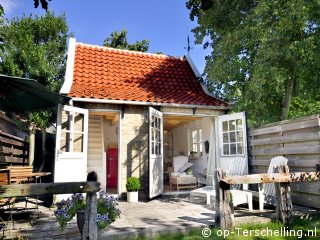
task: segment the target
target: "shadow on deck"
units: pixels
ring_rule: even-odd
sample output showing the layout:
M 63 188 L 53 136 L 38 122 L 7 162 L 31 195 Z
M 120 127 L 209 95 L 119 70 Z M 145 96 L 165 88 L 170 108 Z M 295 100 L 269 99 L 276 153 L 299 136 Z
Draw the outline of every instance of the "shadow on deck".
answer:
M 119 219 L 105 230 L 99 231 L 99 239 L 115 239 L 119 238 L 124 239 L 128 236 L 135 236 L 140 234 L 150 236 L 165 232 L 172 232 L 179 231 L 184 232 L 191 228 L 202 228 L 214 225 L 214 211 L 201 203 L 193 204 L 189 202 L 189 197 L 168 197 L 160 198 L 147 202 L 129 203 L 120 201 L 119 204 L 122 213 Z M 75 219 L 70 222 L 64 231 L 59 230 L 58 225 L 53 214 L 55 208 L 47 208 L 40 205 L 39 212 L 34 210 L 13 214 L 15 225 L 9 224 L 9 229 L 5 231 L 6 239 L 13 239 L 17 237 L 24 237 L 27 239 L 80 239 L 81 237 Z M 247 208 L 237 207 L 235 210 L 235 224 L 249 222 L 269 222 L 275 213 L 274 208 L 267 208 L 262 212 L 256 210 L 249 212 Z M 294 214 L 305 218 L 312 214 L 320 214 L 319 210 L 312 209 L 299 206 L 294 206 Z M 257 205 L 253 207 L 257 210 Z

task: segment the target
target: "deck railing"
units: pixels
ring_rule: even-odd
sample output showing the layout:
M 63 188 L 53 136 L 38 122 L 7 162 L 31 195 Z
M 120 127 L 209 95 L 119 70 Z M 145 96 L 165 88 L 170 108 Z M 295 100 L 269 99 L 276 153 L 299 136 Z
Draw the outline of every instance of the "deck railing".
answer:
M 48 194 L 58 194 L 81 193 L 86 193 L 86 203 L 85 220 L 83 228 L 82 239 L 90 240 L 94 240 L 98 238 L 97 219 L 97 196 L 96 192 L 100 191 L 100 183 L 93 181 L 86 182 L 74 182 L 52 183 L 40 183 L 22 184 L 18 184 L 4 185 L 0 186 L 0 198 L 21 197 L 36 196 Z

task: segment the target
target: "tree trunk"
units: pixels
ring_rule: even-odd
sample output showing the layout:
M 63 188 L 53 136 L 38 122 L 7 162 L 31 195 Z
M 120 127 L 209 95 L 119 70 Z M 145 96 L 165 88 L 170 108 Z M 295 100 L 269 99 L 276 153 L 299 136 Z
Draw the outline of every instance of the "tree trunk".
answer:
M 296 77 L 292 76 L 290 77 L 289 77 L 286 84 L 285 93 L 282 106 L 280 120 L 286 120 L 288 117 L 289 110 L 290 108 L 291 100 L 295 78 Z

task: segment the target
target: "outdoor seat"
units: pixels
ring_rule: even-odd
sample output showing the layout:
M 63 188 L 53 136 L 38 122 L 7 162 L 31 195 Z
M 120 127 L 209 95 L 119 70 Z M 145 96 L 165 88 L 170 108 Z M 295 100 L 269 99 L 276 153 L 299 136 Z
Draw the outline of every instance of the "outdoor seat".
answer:
M 14 225 L 12 215 L 12 208 L 16 198 L 12 197 L 10 198 L 0 198 L 0 207 L 1 211 L 0 214 L 4 214 L 5 212 L 9 211 L 9 216 L 7 221 L 3 221 L 5 220 L 0 216 L 0 224 L 3 231 L 3 236 L 5 231 L 9 223 L 12 222 Z M 6 170 L 2 170 L 1 172 L 0 170 L 0 185 L 6 185 L 10 184 L 10 171 Z
M 231 188 L 230 193 L 232 194 L 233 204 L 235 206 L 246 203 L 248 204 L 249 211 L 252 211 L 253 207 L 252 206 L 252 193 L 246 190 L 248 185 L 244 185 L 238 184 L 236 185 L 232 185 Z M 202 197 L 206 198 L 206 202 L 208 205 L 212 205 L 210 199 L 212 199 L 215 195 L 214 180 L 213 176 L 211 176 L 212 182 L 212 186 L 208 186 L 193 190 L 190 193 L 190 202 L 195 202 L 196 198 L 201 197 Z M 231 160 L 229 164 L 229 175 L 242 175 L 247 174 L 247 167 L 246 158 L 239 157 Z
M 31 166 L 8 166 L 6 169 L 10 171 L 9 177 L 10 176 L 9 180 L 10 184 L 15 183 L 13 184 L 31 183 L 36 182 L 36 177 L 33 176 L 33 167 Z M 18 198 L 17 201 L 24 201 L 25 203 L 25 207 L 23 208 L 15 208 L 18 212 L 30 210 L 34 210 L 38 211 L 39 207 L 38 204 L 38 195 L 37 197 L 36 195 L 35 202 L 30 198 L 26 197 Z M 35 204 L 35 207 L 28 207 L 28 202 Z
M 192 175 L 188 175 L 185 171 L 190 168 L 193 164 L 188 162 L 188 157 L 186 156 L 176 156 L 178 157 L 173 157 L 173 172 L 170 173 L 169 181 L 171 190 L 173 187 L 173 185 L 176 186 L 177 191 L 184 188 L 195 188 L 197 183 L 197 178 Z
M 273 205 L 273 207 L 276 203 L 276 195 L 274 183 L 267 183 L 265 184 L 258 184 L 258 191 L 253 191 L 247 190 L 247 191 L 252 193 L 254 197 L 258 197 L 259 199 L 259 211 L 263 211 L 265 203 L 269 205 Z M 274 173 L 274 169 L 279 166 L 287 165 L 288 159 L 282 156 L 278 156 L 271 159 L 267 173 L 269 174 Z
M 33 171 L 33 167 L 31 166 L 8 166 L 7 169 L 10 170 L 10 183 L 19 183 L 30 182 L 32 179 L 31 175 Z M 31 176 L 28 176 L 29 175 Z

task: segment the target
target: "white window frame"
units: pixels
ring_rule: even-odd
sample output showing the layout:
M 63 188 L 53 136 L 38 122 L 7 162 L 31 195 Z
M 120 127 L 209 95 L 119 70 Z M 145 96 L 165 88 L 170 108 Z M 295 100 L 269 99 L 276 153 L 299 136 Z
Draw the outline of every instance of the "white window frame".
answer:
M 231 119 L 227 117 L 229 115 L 226 115 L 226 119 L 221 119 L 221 126 L 219 126 L 220 130 L 219 131 L 220 136 L 219 139 L 221 151 L 220 152 L 221 156 L 227 156 L 225 157 L 232 156 L 244 156 L 246 153 L 246 129 L 244 119 L 239 118 L 235 118 Z M 233 122 L 237 123 L 238 119 L 242 121 L 240 129 L 236 123 L 235 128 L 231 130 L 230 127 L 230 123 Z M 236 148 L 236 151 L 233 155 L 231 152 L 231 144 L 235 144 Z M 227 154 L 224 153 L 224 145 L 229 145 L 229 153 Z M 224 132 L 223 125 L 224 121 L 228 123 L 228 130 Z M 228 134 L 228 141 L 224 143 L 224 134 Z M 242 153 L 238 152 L 238 145 L 239 145 L 242 144 Z M 235 133 L 234 134 L 235 141 L 231 141 L 231 133 Z M 237 138 L 240 134 L 242 130 L 242 141 Z M 238 136 L 237 132 L 239 132 Z M 222 118 L 225 116 L 221 117 Z
M 203 151 L 204 147 L 203 142 L 203 130 L 200 126 L 199 128 L 194 128 L 189 130 L 189 155 L 191 151 L 194 151 L 193 148 L 194 150 L 193 146 L 196 145 L 197 153 L 197 157 L 199 158 L 203 156 Z M 197 140 L 195 143 L 193 140 L 193 132 L 197 131 Z M 200 134 L 199 133 L 201 130 L 201 139 L 199 138 Z M 201 148 L 201 152 L 200 150 Z

